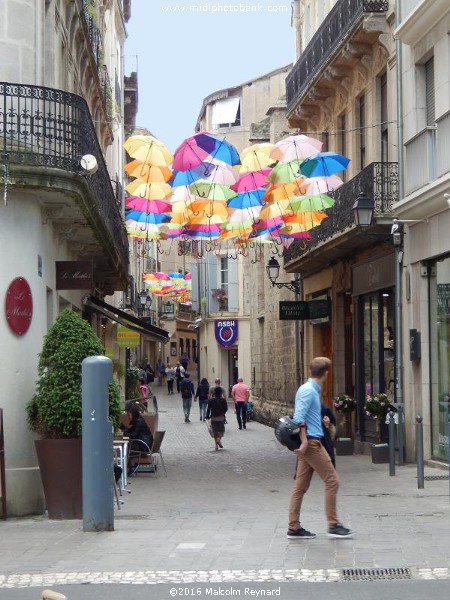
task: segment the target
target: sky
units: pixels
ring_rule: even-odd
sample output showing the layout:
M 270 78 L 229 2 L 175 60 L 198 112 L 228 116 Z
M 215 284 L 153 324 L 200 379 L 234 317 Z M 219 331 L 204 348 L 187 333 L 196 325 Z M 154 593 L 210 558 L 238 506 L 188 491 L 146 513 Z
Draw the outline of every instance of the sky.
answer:
M 243 83 L 292 62 L 294 55 L 294 35 L 291 26 L 291 0 L 131 0 L 131 17 L 126 26 L 128 35 L 125 47 L 125 73 L 138 69 L 138 113 L 135 125 L 147 128 L 172 151 L 187 137 L 192 136 L 204 98 L 215 91 Z

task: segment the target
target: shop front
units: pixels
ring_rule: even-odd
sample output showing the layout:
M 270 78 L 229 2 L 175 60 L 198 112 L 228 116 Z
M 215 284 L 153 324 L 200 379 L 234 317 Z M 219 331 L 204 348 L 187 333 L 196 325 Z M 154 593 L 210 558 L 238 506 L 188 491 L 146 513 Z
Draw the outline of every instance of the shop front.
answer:
M 377 442 L 386 439 L 387 429 L 386 424 L 366 415 L 363 407 L 367 396 L 383 392 L 387 395 L 389 402 L 395 402 L 395 342 L 394 337 L 395 327 L 394 318 L 395 300 L 395 263 L 394 252 L 371 260 L 355 264 L 353 268 L 353 303 L 355 319 L 355 351 L 356 395 L 358 403 L 358 415 L 357 434 L 361 441 Z

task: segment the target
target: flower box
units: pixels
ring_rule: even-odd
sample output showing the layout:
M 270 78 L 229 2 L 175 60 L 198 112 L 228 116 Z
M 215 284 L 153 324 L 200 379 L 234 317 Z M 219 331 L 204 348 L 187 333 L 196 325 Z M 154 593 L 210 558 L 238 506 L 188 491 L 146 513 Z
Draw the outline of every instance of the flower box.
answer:
M 373 444 L 371 447 L 372 463 L 376 464 L 389 463 L 389 445 L 385 443 L 381 444 Z
M 354 441 L 350 438 L 337 438 L 335 446 L 336 455 L 340 456 L 353 455 L 354 453 Z

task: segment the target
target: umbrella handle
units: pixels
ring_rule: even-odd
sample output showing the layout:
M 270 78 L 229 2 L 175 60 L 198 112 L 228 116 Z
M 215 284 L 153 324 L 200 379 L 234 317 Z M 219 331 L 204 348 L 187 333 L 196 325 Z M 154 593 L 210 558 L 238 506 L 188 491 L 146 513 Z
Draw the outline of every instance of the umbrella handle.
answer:
M 164 254 L 164 250 L 161 245 L 160 240 L 157 240 L 157 245 L 156 243 L 157 248 L 157 252 L 160 254 Z

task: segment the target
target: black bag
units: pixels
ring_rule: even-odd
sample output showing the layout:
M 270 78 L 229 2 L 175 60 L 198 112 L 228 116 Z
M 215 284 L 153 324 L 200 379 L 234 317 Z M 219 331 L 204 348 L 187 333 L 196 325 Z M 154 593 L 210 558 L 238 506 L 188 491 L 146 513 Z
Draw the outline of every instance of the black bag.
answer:
M 181 395 L 183 399 L 187 399 L 191 397 L 192 394 L 191 383 L 192 382 L 182 381 L 180 385 L 180 387 Z

